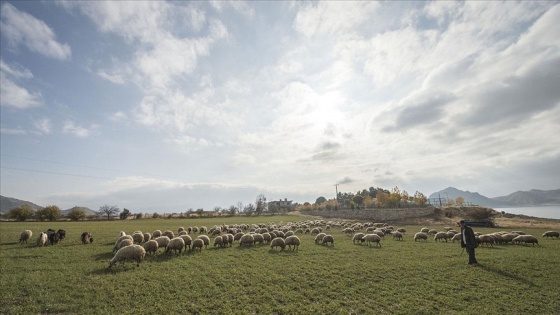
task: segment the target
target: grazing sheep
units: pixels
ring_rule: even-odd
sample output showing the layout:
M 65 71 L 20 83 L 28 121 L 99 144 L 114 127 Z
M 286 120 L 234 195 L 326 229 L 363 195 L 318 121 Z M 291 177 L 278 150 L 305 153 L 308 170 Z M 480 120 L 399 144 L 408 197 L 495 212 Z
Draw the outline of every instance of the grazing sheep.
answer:
M 297 230 L 296 228 L 295 234 L 303 234 L 303 232 L 304 232 L 302 228 L 298 228 Z
M 406 229 L 402 228 L 398 228 L 397 231 L 402 233 L 405 234 L 406 233 Z
M 363 238 L 365 234 L 363 233 L 357 233 L 355 234 L 354 235 L 352 240 L 354 245 L 355 244 L 357 243 L 355 242 L 362 243 L 364 242 Z
M 316 235 L 315 239 L 315 243 L 318 244 L 322 243 L 322 240 L 325 235 L 326 237 L 326 233 L 320 233 Z
M 294 251 L 295 250 L 299 250 L 300 240 L 297 236 L 293 235 L 291 235 L 285 238 L 285 245 L 287 245 L 288 246 L 290 250 Z M 293 249 L 292 247 L 293 245 Z
M 459 241 L 460 243 L 462 236 L 462 235 L 463 234 L 459 233 L 454 235 L 453 236 L 451 239 L 454 244 L 455 241 Z
M 271 234 L 267 232 L 268 233 L 263 233 L 262 235 L 264 239 L 264 241 L 267 245 L 268 244 L 270 243 L 272 239 L 272 235 Z
M 46 244 L 47 240 L 47 234 L 43 232 L 41 232 L 38 237 L 36 242 L 37 246 L 44 246 Z
M 240 238 L 239 242 L 239 246 L 243 245 L 247 245 L 250 246 L 254 244 L 254 238 L 252 234 L 245 234 Z
M 255 244 L 255 246 L 258 242 L 260 244 L 258 245 L 262 245 L 265 242 L 264 237 L 262 234 L 253 234 L 253 244 Z
M 485 244 L 488 246 L 493 247 L 493 245 L 495 242 L 495 240 L 493 236 L 488 234 L 484 234 L 479 236 L 479 244 Z
M 427 234 L 430 235 L 435 235 L 439 232 L 435 229 L 430 229 Z
M 147 242 L 152 239 L 152 237 L 151 233 L 147 232 L 143 234 L 144 240 L 143 239 L 144 243 Z
M 114 247 L 113 252 L 117 251 L 120 247 L 118 247 L 118 244 L 122 241 L 126 239 L 133 241 L 133 239 L 131 235 L 126 235 L 119 237 L 115 243 Z
M 159 249 L 160 248 L 164 248 L 165 249 L 169 243 L 171 239 L 169 237 L 165 236 L 161 236 L 154 239 L 158 244 Z
M 322 239 L 322 245 L 324 245 L 328 246 L 329 242 L 333 247 L 334 245 L 334 237 L 331 235 L 325 235 Z
M 92 243 L 93 241 L 93 236 L 88 232 L 83 232 L 80 237 L 82 244 Z
M 234 236 L 234 241 L 239 241 L 244 234 L 243 232 L 237 232 Z
M 116 245 L 113 250 L 114 252 L 119 250 L 120 249 L 124 247 L 129 246 L 134 244 L 132 240 L 128 239 L 124 239 Z
M 162 234 L 161 230 L 155 230 L 152 234 L 152 239 L 154 239 L 158 237 L 162 236 Z
M 528 244 L 528 243 L 532 243 L 534 247 L 535 244 L 539 245 L 538 240 L 537 238 L 531 235 L 520 235 L 516 237 L 515 237 L 512 241 L 516 243 L 520 243 L 522 242 Z
M 522 231 L 513 231 L 510 233 L 514 233 L 520 235 L 525 235 L 526 233 Z
M 223 234 L 225 235 L 218 236 L 222 238 L 223 242 L 223 247 L 224 247 L 229 244 L 230 244 L 230 248 L 231 246 L 231 244 L 229 242 L 229 238 L 227 234 Z M 233 235 L 232 236 L 233 238 Z
M 377 243 L 377 246 L 381 247 L 380 240 L 381 242 L 381 238 L 379 235 L 375 234 L 368 234 L 364 236 L 363 239 L 369 247 L 372 242 Z
M 196 238 L 198 239 L 193 240 L 191 248 L 191 251 L 195 251 L 197 248 L 199 252 L 201 252 L 204 245 L 204 241 L 202 239 Z
M 428 234 L 421 232 L 419 232 L 414 235 L 414 241 L 421 240 L 425 240 L 426 242 L 428 238 Z
M 392 233 L 394 241 L 395 239 L 398 240 L 403 240 L 403 234 L 401 232 L 397 231 L 393 233 Z
M 182 238 L 185 244 L 185 250 L 186 252 L 188 246 L 189 250 L 192 244 L 192 239 L 189 235 L 185 234 L 178 236 Z
M 311 235 L 315 235 L 321 233 L 321 230 L 318 228 L 313 228 L 311 231 Z
M 165 253 L 170 253 L 172 249 L 177 256 L 178 256 L 177 251 L 179 252 L 179 255 L 185 246 L 185 242 L 184 242 L 183 238 L 179 237 L 174 237 L 176 238 L 171 239 L 167 246 L 166 245 Z
M 382 238 L 384 238 L 385 234 L 382 230 L 375 230 L 371 233 L 368 234 L 375 234 Z M 402 232 L 397 231 L 397 232 L 402 233 Z
M 504 244 L 511 243 L 509 242 L 513 243 L 513 239 L 518 236 L 519 236 L 518 234 L 508 233 L 504 234 L 501 235 Z
M 122 262 L 121 263 L 123 267 L 126 260 L 132 260 L 137 262 L 137 267 L 139 267 L 140 263 L 145 257 L 146 251 L 142 246 L 138 245 L 131 245 L 122 248 L 118 250 L 114 257 L 110 261 L 108 269 L 110 268 L 118 262 Z
M 344 228 L 342 232 L 347 235 L 349 236 L 353 234 L 354 232 L 355 231 L 351 228 Z
M 154 240 L 149 240 L 143 244 L 143 246 L 147 253 L 149 253 L 153 255 L 156 254 L 159 248 L 158 242 Z
M 187 234 L 191 234 L 193 229 L 192 227 L 188 227 L 187 230 Z
M 289 229 L 286 233 L 285 231 L 284 237 L 286 238 L 295 234 L 294 231 L 290 230 Z
M 424 233 L 428 234 L 430 230 L 429 228 L 425 227 L 421 229 L 421 232 Z
M 162 236 L 166 236 L 170 239 L 176 238 L 175 237 L 174 232 L 170 230 L 167 230 L 161 233 Z
M 19 243 L 23 244 L 24 241 L 27 245 L 28 240 L 32 237 L 32 231 L 30 230 L 24 230 L 20 235 Z
M 547 238 L 551 237 L 549 238 L 558 238 L 556 239 L 560 238 L 560 233 L 556 231 L 548 231 L 544 233 L 543 233 L 542 237 L 545 238 L 545 237 Z
M 210 244 L 210 238 L 206 235 L 200 235 L 196 238 L 198 239 L 202 239 L 204 243 L 206 249 L 207 249 L 209 244 Z
M 278 237 L 286 238 L 285 237 L 285 233 L 279 230 L 274 230 L 271 232 L 269 233 L 273 233 Z
M 224 242 L 222 236 L 218 236 L 214 238 L 214 247 L 219 246 L 219 247 L 223 247 L 224 246 Z
M 183 231 L 185 231 L 184 227 L 179 227 L 178 230 L 178 234 L 179 234 Z
M 438 232 L 434 237 L 434 241 L 436 241 L 441 240 L 442 242 L 444 239 L 446 243 L 447 242 L 448 236 L 449 235 L 445 232 Z
M 142 244 L 144 240 L 144 235 L 141 233 L 133 233 L 132 236 L 134 243 L 138 244 Z
M 271 249 L 275 249 L 275 247 L 280 247 L 283 251 L 285 248 L 286 244 L 284 239 L 280 237 L 275 237 L 271 242 L 271 246 L 270 244 Z

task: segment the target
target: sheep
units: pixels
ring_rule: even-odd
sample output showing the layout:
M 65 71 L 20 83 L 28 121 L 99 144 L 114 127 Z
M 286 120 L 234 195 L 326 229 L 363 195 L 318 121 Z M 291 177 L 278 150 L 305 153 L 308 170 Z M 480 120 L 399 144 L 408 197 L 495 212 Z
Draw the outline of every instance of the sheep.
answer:
M 303 232 L 304 232 L 302 228 L 298 228 L 297 230 L 296 228 L 295 234 L 303 234 Z
M 138 244 L 142 244 L 144 240 L 144 235 L 141 233 L 133 233 L 132 236 L 134 243 Z
M 44 246 L 46 244 L 47 240 L 47 234 L 43 232 L 41 232 L 38 237 L 36 242 L 37 246 Z
M 206 249 L 207 249 L 209 244 L 210 244 L 210 238 L 206 235 L 202 235 L 202 234 L 198 236 L 197 239 L 202 239 L 204 243 Z
M 403 234 L 401 232 L 397 231 L 393 233 L 392 233 L 394 241 L 395 239 L 398 240 L 403 240 Z
M 516 237 L 512 240 L 512 241 L 516 243 L 520 243 L 522 242 L 528 244 L 528 243 L 532 243 L 534 247 L 535 244 L 539 245 L 538 243 L 538 239 L 535 237 L 531 235 L 520 235 Z
M 427 234 L 430 235 L 435 235 L 439 232 L 435 229 L 430 229 Z
M 421 240 L 425 240 L 426 242 L 428 238 L 428 234 L 421 232 L 419 232 L 414 235 L 414 241 Z
M 325 235 L 322 239 L 322 245 L 326 245 L 328 246 L 329 242 L 333 247 L 334 245 L 334 237 L 331 235 Z
M 279 237 L 285 238 L 285 233 L 279 230 L 275 230 L 270 233 L 274 233 L 277 237 Z
M 207 233 L 208 230 L 207 227 L 203 226 L 202 225 L 199 229 L 199 234 Z
M 351 228 L 344 228 L 342 232 L 347 235 L 349 236 L 353 234 L 354 232 L 355 231 Z
M 513 233 L 521 235 L 525 235 L 526 233 L 522 231 L 514 231 L 510 232 Z
M 460 233 L 456 234 L 451 238 L 451 239 L 454 244 L 455 241 L 459 241 L 460 243 L 462 236 L 462 234 Z
M 352 240 L 354 245 L 357 242 L 361 243 L 364 242 L 363 238 L 365 234 L 363 233 L 357 233 L 355 234 L 354 235 Z
M 542 237 L 545 238 L 545 237 L 547 238 L 551 237 L 549 238 L 558 238 L 556 239 L 560 238 L 560 233 L 556 231 L 545 231 L 547 232 L 543 233 Z
M 261 234 L 253 234 L 253 244 L 255 244 L 255 246 L 258 242 L 260 246 L 261 245 L 265 242 L 264 236 Z
M 216 236 L 214 239 L 214 247 L 219 246 L 219 247 L 223 247 L 224 246 L 224 242 L 222 236 Z
M 286 233 L 285 231 L 284 237 L 286 238 L 295 234 L 294 231 L 290 230 L 289 229 Z
M 268 233 L 263 233 L 262 235 L 265 243 L 268 244 L 271 242 L 272 238 L 271 234 L 267 232 Z
M 178 236 L 182 238 L 185 244 L 185 250 L 186 252 L 188 246 L 190 250 L 190 248 L 192 244 L 192 238 L 188 235 L 186 234 Z
M 108 269 L 110 268 L 118 262 L 120 262 L 124 267 L 124 262 L 127 260 L 133 260 L 137 262 L 137 267 L 139 267 L 140 263 L 144 258 L 146 254 L 146 250 L 140 245 L 133 245 L 128 246 L 124 247 L 118 250 L 114 257 L 110 260 Z
M 311 235 L 315 235 L 321 233 L 321 230 L 318 228 L 313 228 L 311 231 Z
M 239 246 L 243 245 L 247 245 L 249 246 L 253 244 L 254 244 L 254 238 L 252 234 L 245 234 L 240 238 L 239 242 Z
M 371 233 L 368 234 L 375 234 L 382 238 L 384 238 L 385 234 L 382 230 L 375 230 Z M 397 231 L 397 232 L 402 233 L 402 232 Z
M 88 242 L 91 243 L 93 242 L 93 236 L 88 232 L 83 232 L 80 238 L 83 245 L 87 244 Z
M 448 236 L 446 232 L 438 232 L 434 237 L 434 241 L 443 240 L 441 241 L 445 240 L 445 242 L 447 242 Z
M 113 250 L 114 252 L 119 250 L 120 249 L 124 247 L 129 246 L 134 244 L 132 240 L 128 239 L 124 239 L 116 245 Z
M 158 247 L 161 248 L 166 248 L 169 243 L 171 239 L 169 237 L 165 236 L 161 236 L 154 239 L 158 244 Z
M 406 229 L 402 228 L 398 228 L 397 231 L 402 233 L 405 234 L 406 233 Z
M 174 232 L 170 230 L 167 230 L 161 233 L 162 236 L 166 236 L 170 239 L 176 238 L 175 237 Z
M 503 242 L 506 244 L 513 241 L 512 240 L 516 237 L 520 235 L 517 234 L 509 233 L 507 233 L 502 235 L 501 234 Z
M 369 247 L 372 242 L 378 243 L 377 244 L 377 246 L 381 247 L 380 240 L 381 242 L 381 238 L 379 235 L 375 234 L 368 234 L 364 236 L 363 239 Z
M 280 247 L 283 251 L 285 248 L 286 244 L 284 239 L 280 237 L 275 237 L 271 242 L 271 246 L 270 244 L 271 250 L 276 248 L 274 247 Z
M 297 250 L 299 250 L 300 240 L 297 236 L 293 235 L 291 235 L 285 238 L 285 245 L 287 245 L 292 251 Z M 292 248 L 293 245 L 293 250 Z
M 185 231 L 184 227 L 179 227 L 178 230 L 178 234 L 179 234 L 183 231 Z
M 222 235 L 217 237 L 221 237 L 223 241 L 223 247 L 224 247 L 229 244 L 230 244 L 230 248 L 231 246 L 231 244 L 229 242 L 229 238 L 227 234 Z
M 479 236 L 479 244 L 483 244 L 486 243 L 487 245 L 488 246 L 493 247 L 493 245 L 495 242 L 494 236 L 493 238 L 492 235 L 486 234 Z
M 149 240 L 143 244 L 143 246 L 147 253 L 154 254 L 156 254 L 159 248 L 158 242 L 154 240 Z
M 20 235 L 19 243 L 23 244 L 24 241 L 27 245 L 27 241 L 32 237 L 32 231 L 30 230 L 24 230 Z
M 179 237 L 174 237 L 176 238 L 171 239 L 167 246 L 166 245 L 165 253 L 169 253 L 168 254 L 173 250 L 176 255 L 178 256 L 177 251 L 179 252 L 179 255 L 185 246 L 185 242 L 184 242 L 183 238 Z
M 239 241 L 244 234 L 243 232 L 237 232 L 234 236 L 234 241 Z
M 117 245 L 122 241 L 126 239 L 128 239 L 132 241 L 133 241 L 133 239 L 131 235 L 124 235 L 120 237 L 119 237 L 115 243 L 113 251 L 114 251 L 118 250 Z
M 315 240 L 315 244 L 319 244 L 323 242 L 322 241 L 323 237 L 327 234 L 325 233 L 320 233 L 316 235 Z
M 202 239 L 196 238 L 198 239 L 193 240 L 191 248 L 191 251 L 195 251 L 197 248 L 199 252 L 201 252 L 204 245 L 204 241 Z
M 428 234 L 430 230 L 429 228 L 425 227 L 421 229 L 421 232 L 424 233 Z
M 156 239 L 158 237 L 162 236 L 162 234 L 161 230 L 155 230 L 152 234 L 152 239 Z
M 123 231 L 120 231 L 118 237 L 122 237 L 123 236 L 127 234 Z
M 152 237 L 151 233 L 147 232 L 146 232 L 143 234 L 144 240 L 143 239 L 144 243 L 147 242 L 152 239 Z

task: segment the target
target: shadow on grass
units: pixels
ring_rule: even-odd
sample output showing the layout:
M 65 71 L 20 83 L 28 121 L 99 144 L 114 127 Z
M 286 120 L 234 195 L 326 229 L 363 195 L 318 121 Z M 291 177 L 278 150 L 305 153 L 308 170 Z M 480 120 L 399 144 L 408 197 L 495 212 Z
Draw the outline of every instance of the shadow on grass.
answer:
M 535 283 L 527 279 L 518 276 L 501 269 L 496 268 L 488 265 L 479 263 L 475 265 L 475 266 L 481 269 L 509 279 L 521 282 L 532 287 L 539 287 Z
M 93 259 L 98 261 L 101 260 L 107 261 L 111 260 L 114 256 L 115 253 L 109 252 L 105 252 L 107 253 L 104 253 L 93 255 Z

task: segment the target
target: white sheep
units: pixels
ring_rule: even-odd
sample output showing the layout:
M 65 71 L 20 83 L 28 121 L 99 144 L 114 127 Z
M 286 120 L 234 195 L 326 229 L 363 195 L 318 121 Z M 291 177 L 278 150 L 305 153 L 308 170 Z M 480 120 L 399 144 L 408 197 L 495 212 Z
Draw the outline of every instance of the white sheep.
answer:
M 134 244 L 132 240 L 128 239 L 124 239 L 121 241 L 115 246 L 114 251 L 118 251 L 120 249 L 124 247 L 129 246 Z
M 37 246 L 44 246 L 47 242 L 47 234 L 43 232 L 41 232 L 38 237 L 36 242 Z
M 24 241 L 27 245 L 28 240 L 32 237 L 32 231 L 30 230 L 24 230 L 20 235 L 19 243 L 22 243 L 22 245 Z
M 214 239 L 214 247 L 219 246 L 219 247 L 223 247 L 224 246 L 224 242 L 222 236 L 216 236 Z
M 354 245 L 355 243 L 356 245 L 356 242 L 360 243 L 364 242 L 363 238 L 365 234 L 363 233 L 358 233 L 354 234 L 354 235 L 352 240 Z
M 549 238 L 558 238 L 556 239 L 560 238 L 560 233 L 556 231 L 545 231 L 547 232 L 543 233 L 542 237 L 545 238 L 545 237 L 547 238 L 551 237 Z
M 271 246 L 270 244 L 271 249 L 274 249 L 276 247 L 280 247 L 283 251 L 285 248 L 286 244 L 284 239 L 280 237 L 275 237 L 271 242 Z
M 451 239 L 454 244 L 455 241 L 459 241 L 460 243 L 462 236 L 462 235 L 463 234 L 459 233 L 454 235 L 453 236 Z
M 133 244 L 133 240 L 131 235 L 126 235 L 119 237 L 114 246 L 113 251 L 114 252 L 126 245 L 122 244 L 124 245 L 121 245 L 122 242 L 127 241 L 126 244 L 128 245 Z
M 375 234 L 368 234 L 364 236 L 363 239 L 369 247 L 372 242 L 377 243 L 377 246 L 381 247 L 380 240 L 381 242 L 381 238 L 379 235 Z
M 184 240 L 185 246 L 185 250 L 186 252 L 188 246 L 189 250 L 192 244 L 192 239 L 189 235 L 185 234 L 178 236 L 180 237 Z
M 172 249 L 177 256 L 177 250 L 179 253 L 180 254 L 182 250 L 185 246 L 185 242 L 184 242 L 183 238 L 179 237 L 174 237 L 176 238 L 171 239 L 167 246 L 166 245 L 165 253 L 170 253 Z
M 143 246 L 147 253 L 154 254 L 156 254 L 159 248 L 158 242 L 154 240 L 149 240 L 143 244 Z
M 512 240 L 512 241 L 516 243 L 520 243 L 522 242 L 528 244 L 528 243 L 532 243 L 534 247 L 535 244 L 539 245 L 538 243 L 538 239 L 535 237 L 531 235 L 520 235 L 516 237 Z
M 161 236 L 154 239 L 158 244 L 159 249 L 160 248 L 164 248 L 165 249 L 169 243 L 170 242 L 170 238 L 166 236 Z
M 202 239 L 204 243 L 206 249 L 207 247 L 208 249 L 208 245 L 210 244 L 210 238 L 206 235 L 202 235 L 202 234 L 198 236 L 197 239 Z
M 193 240 L 191 248 L 191 251 L 195 251 L 197 248 L 199 252 L 201 252 L 204 245 L 204 241 L 201 239 L 198 238 Z
M 257 244 L 262 245 L 265 241 L 264 236 L 261 234 L 253 234 L 253 244 L 257 245 L 255 244 L 259 243 Z
M 184 227 L 179 227 L 178 230 L 178 234 L 179 234 L 183 231 L 185 231 Z
M 421 232 L 428 234 L 430 230 L 429 228 L 425 227 L 421 229 Z
M 333 247 L 334 245 L 334 237 L 331 235 L 325 235 L 322 239 L 322 243 L 320 244 L 325 245 L 329 246 L 327 245 L 330 243 Z
M 322 239 L 323 239 L 325 235 L 326 237 L 326 233 L 320 233 L 316 235 L 315 239 L 315 243 L 318 244 L 322 243 Z
M 285 238 L 285 245 L 287 245 L 288 246 L 290 250 L 299 250 L 300 240 L 297 236 L 293 235 L 291 235 Z M 292 247 L 293 245 L 293 249 Z
M 414 235 L 414 241 L 421 240 L 425 240 L 426 242 L 428 238 L 428 234 L 421 232 L 419 232 Z
M 448 236 L 447 232 L 440 232 L 436 233 L 434 237 L 434 241 L 436 241 L 441 240 L 441 241 L 445 240 L 445 242 L 447 242 Z
M 155 230 L 152 234 L 152 239 L 154 239 L 158 237 L 162 236 L 162 234 L 161 230 Z
M 144 235 L 141 233 L 134 233 L 133 235 L 132 233 L 133 242 L 137 244 L 142 244 L 144 241 Z
M 392 232 L 393 238 L 394 239 L 399 240 L 403 240 L 403 234 L 401 232 L 397 231 L 393 233 Z
M 132 260 L 137 262 L 137 267 L 139 267 L 140 263 L 145 257 L 146 251 L 141 245 L 131 245 L 122 248 L 118 250 L 114 257 L 110 261 L 108 269 L 110 268 L 118 262 L 120 262 L 124 267 L 124 262 L 127 260 Z
M 124 231 L 120 231 L 118 237 L 121 237 L 126 235 L 126 234 Z
M 245 234 L 240 238 L 239 242 L 239 246 L 244 245 L 246 245 L 251 246 L 253 243 L 254 245 L 254 238 L 252 234 Z
M 174 232 L 170 230 L 167 230 L 161 233 L 162 236 L 166 236 L 170 238 L 168 239 L 173 239 L 175 237 Z
M 243 232 L 237 232 L 234 236 L 234 241 L 239 241 L 244 234 Z
M 143 235 L 144 239 L 144 243 L 147 242 L 152 239 L 152 237 L 151 233 L 147 232 L 146 231 Z
M 265 233 L 262 234 L 262 235 L 264 239 L 264 241 L 267 245 L 268 244 L 271 242 L 272 238 L 271 234 L 267 232 Z
M 495 242 L 495 240 L 493 236 L 488 234 L 484 234 L 479 236 L 478 241 L 479 244 L 483 244 L 486 243 L 487 245 L 488 246 L 493 247 L 493 245 Z

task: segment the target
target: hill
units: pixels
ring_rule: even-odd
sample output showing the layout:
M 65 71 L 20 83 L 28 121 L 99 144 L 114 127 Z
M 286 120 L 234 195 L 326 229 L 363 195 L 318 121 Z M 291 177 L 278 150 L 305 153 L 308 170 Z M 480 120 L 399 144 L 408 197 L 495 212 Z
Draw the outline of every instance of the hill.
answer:
M 431 204 L 438 205 L 440 197 L 444 205 L 447 199 L 455 199 L 458 197 L 463 197 L 466 204 L 479 205 L 487 207 L 506 207 L 511 205 L 506 202 L 504 202 L 492 199 L 482 195 L 477 192 L 472 192 L 460 190 L 451 186 L 440 191 L 433 193 L 429 196 Z
M 9 197 L 1 196 L 0 194 L 0 213 L 4 213 L 14 208 L 20 207 L 26 204 L 30 206 L 34 210 L 38 210 L 44 208 L 31 202 L 18 199 Z
M 66 210 L 62 210 L 61 213 L 63 216 L 67 216 L 72 210 L 79 208 L 83 209 L 85 211 L 85 215 L 88 216 L 97 214 L 95 213 L 97 212 L 93 210 L 86 207 L 75 206 L 71 208 Z
M 492 199 L 499 202 L 513 206 L 523 206 L 546 205 L 556 205 L 560 204 L 560 189 L 547 191 L 534 189 L 529 191 L 518 191 L 513 193 L 506 196 L 496 197 Z

